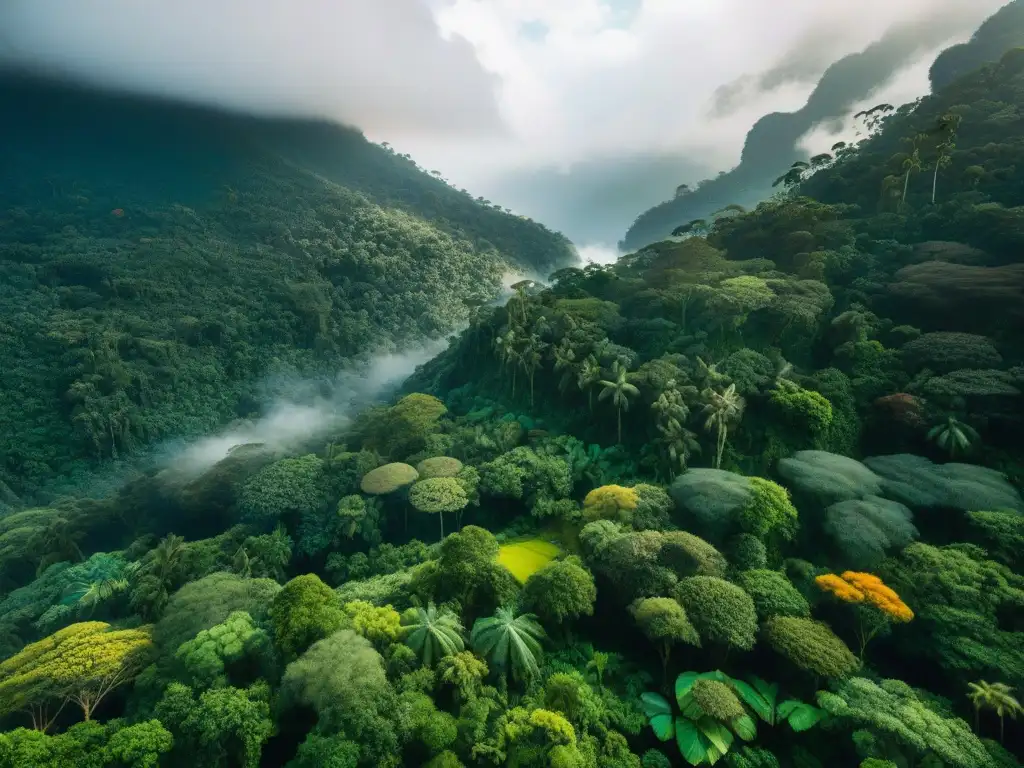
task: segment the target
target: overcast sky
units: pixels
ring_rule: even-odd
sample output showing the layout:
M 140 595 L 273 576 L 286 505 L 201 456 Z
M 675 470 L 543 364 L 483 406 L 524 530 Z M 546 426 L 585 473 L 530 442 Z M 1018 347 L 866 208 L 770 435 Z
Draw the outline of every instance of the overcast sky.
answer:
M 359 125 L 375 140 L 388 140 L 460 186 L 489 190 L 509 171 L 642 156 L 684 156 L 715 171 L 735 164 L 747 130 L 765 112 L 800 108 L 827 65 L 865 47 L 894 25 L 943 16 L 952 34 L 900 73 L 880 96 L 900 103 L 927 91 L 927 69 L 936 50 L 969 34 L 1006 0 L 664 0 L 87 0 L 0 0 L 0 58 L 71 73 L 88 80 L 260 112 L 328 116 Z

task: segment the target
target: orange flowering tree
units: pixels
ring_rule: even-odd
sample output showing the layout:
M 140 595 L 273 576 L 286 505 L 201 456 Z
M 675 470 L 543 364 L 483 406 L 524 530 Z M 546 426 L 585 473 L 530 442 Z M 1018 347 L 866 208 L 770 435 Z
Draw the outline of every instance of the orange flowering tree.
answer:
M 902 600 L 896 592 L 889 587 L 876 575 L 862 572 L 845 571 L 841 575 L 825 574 L 816 577 L 815 582 L 820 589 L 831 594 L 841 601 L 854 605 L 858 616 L 858 638 L 860 645 L 860 657 L 862 661 L 868 643 L 880 633 L 890 631 L 892 623 L 906 623 L 914 619 L 914 613 Z

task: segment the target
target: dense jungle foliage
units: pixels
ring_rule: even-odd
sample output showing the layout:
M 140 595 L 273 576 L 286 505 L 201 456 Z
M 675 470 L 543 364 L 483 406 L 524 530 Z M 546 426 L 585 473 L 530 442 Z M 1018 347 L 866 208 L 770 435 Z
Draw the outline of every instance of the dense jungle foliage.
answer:
M 0 397 L 0 509 L 10 495 L 29 496 L 48 481 L 81 473 L 98 460 L 122 456 L 163 437 L 200 434 L 257 409 L 254 383 L 269 377 L 331 377 L 347 359 L 443 336 L 465 322 L 472 305 L 496 298 L 505 272 L 545 273 L 576 258 L 563 237 L 455 190 L 392 150 L 369 144 L 358 132 L 338 126 L 257 120 L 186 107 L 106 95 L 8 76 L 0 81 L 0 100 L 19 117 L 0 126 L 0 354 L 5 375 Z
M 349 424 L 288 453 L 257 443 L 237 446 L 211 469 L 171 463 L 102 498 L 66 497 L 32 508 L 15 502 L 0 519 L 0 766 L 355 768 L 366 766 L 617 768 L 722 765 L 732 768 L 1013 768 L 1023 749 L 1019 692 L 1024 682 L 1024 499 L 1020 496 L 1023 350 L 1020 179 L 1024 52 L 1016 51 L 885 121 L 871 142 L 787 173 L 782 194 L 749 212 L 736 211 L 604 266 L 558 268 L 546 284 L 522 280 L 505 306 L 479 306 L 445 353 L 418 369 L 396 401 L 368 408 Z M 276 338 L 274 350 L 331 348 L 345 333 L 325 313 L 323 323 Z M 169 389 L 186 404 L 189 359 L 168 367 L 184 380 Z M 229 353 L 247 340 L 221 331 L 214 346 Z M 330 245 L 309 242 L 295 251 L 328 260 Z M 259 313 L 235 315 L 269 333 L 262 295 Z M 187 280 L 168 264 L 159 280 Z M 87 303 L 97 324 L 111 315 Z

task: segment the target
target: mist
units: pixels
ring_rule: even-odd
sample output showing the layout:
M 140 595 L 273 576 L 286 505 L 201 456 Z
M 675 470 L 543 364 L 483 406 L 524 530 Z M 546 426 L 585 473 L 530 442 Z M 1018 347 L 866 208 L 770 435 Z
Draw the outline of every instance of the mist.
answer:
M 259 419 L 237 422 L 214 434 L 192 441 L 167 443 L 155 449 L 155 464 L 174 472 L 178 479 L 189 479 L 201 475 L 227 456 L 235 446 L 257 443 L 276 453 L 287 452 L 305 444 L 322 440 L 344 428 L 361 411 L 373 404 L 387 399 L 417 367 L 444 351 L 448 343 L 446 339 L 437 339 L 409 350 L 376 354 L 361 367 L 339 372 L 332 381 L 282 378 L 272 378 L 263 383 L 265 390 L 276 393 Z

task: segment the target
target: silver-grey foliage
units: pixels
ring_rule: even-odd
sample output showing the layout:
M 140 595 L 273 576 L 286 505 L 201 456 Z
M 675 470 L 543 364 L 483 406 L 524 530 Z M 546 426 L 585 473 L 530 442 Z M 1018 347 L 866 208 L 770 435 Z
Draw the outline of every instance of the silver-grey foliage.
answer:
M 872 470 L 857 460 L 844 456 L 823 451 L 809 450 L 797 452 L 791 457 L 779 461 L 778 471 L 792 489 L 818 502 L 824 507 L 843 501 L 881 495 L 882 481 Z
M 883 495 L 912 507 L 943 507 L 969 511 L 1011 511 L 1024 512 L 1024 501 L 1002 473 L 986 467 L 959 463 L 935 464 L 924 457 L 908 454 L 896 454 L 865 459 L 864 463 L 883 479 Z

